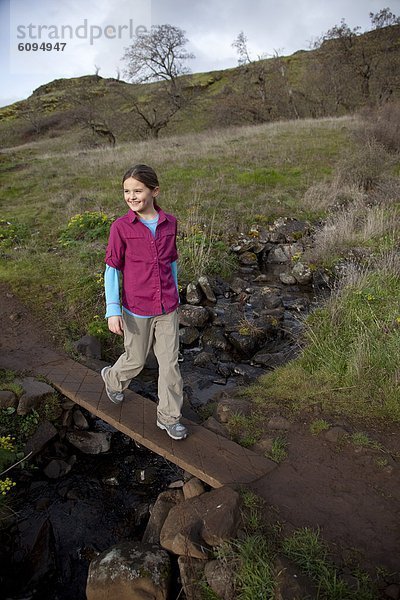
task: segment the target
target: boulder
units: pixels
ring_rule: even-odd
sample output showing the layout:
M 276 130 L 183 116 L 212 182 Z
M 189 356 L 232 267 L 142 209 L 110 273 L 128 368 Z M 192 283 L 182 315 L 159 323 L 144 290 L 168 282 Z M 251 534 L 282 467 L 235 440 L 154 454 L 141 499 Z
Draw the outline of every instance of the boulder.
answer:
M 239 260 L 240 264 L 248 266 L 258 266 L 258 262 L 257 255 L 253 252 L 247 251 L 239 255 Z
M 213 327 L 209 327 L 203 332 L 202 340 L 204 345 L 212 348 L 225 351 L 229 350 L 230 345 L 220 328 Z
M 205 487 L 203 482 L 195 477 L 190 478 L 183 486 L 183 493 L 185 500 L 195 497 L 199 496 L 205 492 Z
M 301 262 L 297 262 L 292 269 L 292 274 L 295 278 L 297 282 L 301 285 L 309 284 L 312 280 L 313 275 L 311 269 L 306 265 Z
M 80 409 L 76 409 L 73 413 L 73 421 L 75 425 L 78 429 L 85 430 L 89 429 L 89 424 L 86 418 Z
M 231 488 L 224 486 L 188 500 L 171 509 L 161 531 L 160 540 L 162 546 L 175 554 L 201 559 L 207 558 L 210 553 L 210 547 L 215 546 L 235 537 L 240 524 L 240 495 Z
M 32 436 L 28 440 L 25 445 L 24 450 L 24 455 L 31 453 L 35 454 L 41 451 L 46 444 L 57 435 L 57 430 L 53 424 L 48 421 L 42 421 L 38 426 L 36 430 Z
M 44 473 L 48 478 L 53 479 L 59 479 L 71 471 L 72 465 L 65 461 L 61 459 L 52 459 L 44 469 Z
M 199 330 L 196 327 L 190 326 L 186 327 L 182 327 L 179 331 L 179 338 L 181 343 L 185 346 L 190 347 L 198 341 L 200 334 Z
M 209 319 L 209 313 L 205 307 L 198 306 L 194 306 L 187 304 L 180 306 L 179 311 L 179 321 L 180 325 L 187 326 L 200 327 L 204 327 Z
M 83 356 L 94 359 L 101 359 L 101 343 L 99 339 L 93 335 L 87 334 L 81 338 L 81 339 L 74 343 L 74 346 L 77 352 Z
M 184 556 L 178 556 L 178 565 L 182 587 L 185 594 L 186 600 L 204 600 L 204 592 L 202 583 L 206 561 Z
M 49 385 L 32 377 L 27 377 L 25 378 L 15 380 L 15 383 L 21 385 L 24 391 L 20 397 L 17 410 L 17 414 L 23 416 L 29 413 L 33 408 L 37 408 L 41 402 L 45 400 L 45 398 L 55 393 L 55 390 Z
M 208 352 L 203 351 L 199 353 L 196 357 L 193 362 L 194 365 L 198 367 L 207 367 L 211 365 L 213 361 L 213 356 Z
M 86 454 L 98 454 L 106 452 L 110 449 L 111 435 L 109 432 L 100 432 L 78 431 L 70 431 L 65 435 L 68 441 L 82 452 Z
M 235 331 L 231 331 L 227 336 L 229 341 L 236 350 L 243 356 L 248 358 L 252 357 L 259 348 L 262 342 L 259 337 L 251 334 L 245 335 Z
M 193 283 L 189 283 L 186 289 L 186 300 L 187 304 L 194 305 L 200 305 L 202 296 L 201 292 L 196 284 L 192 282 Z
M 155 544 L 143 544 L 139 542 L 131 541 L 120 543 L 105 551 L 98 556 L 90 563 L 86 589 L 86 600 L 108 600 L 112 598 L 119 600 L 167 600 L 171 568 L 170 558 L 167 552 Z
M 12 391 L 6 390 L 0 390 L 0 409 L 9 408 L 17 408 L 18 404 L 18 400 L 16 396 Z
M 170 490 L 160 493 L 153 507 L 150 512 L 150 517 L 147 524 L 142 540 L 143 543 L 160 543 L 160 533 L 170 509 L 184 500 L 184 496 L 182 490 L 178 489 Z
M 241 278 L 237 277 L 235 277 L 232 281 L 230 285 L 231 290 L 237 295 L 244 291 L 248 288 L 248 282 L 245 280 Z
M 282 283 L 286 285 L 295 285 L 296 283 L 296 279 L 293 274 L 292 276 L 290 273 L 282 272 L 281 274 L 280 272 L 279 278 Z
M 206 276 L 202 276 L 198 278 L 198 283 L 207 300 L 212 303 L 216 303 L 216 297 L 209 281 L 207 277 Z
M 217 596 L 223 600 L 233 600 L 234 596 L 234 573 L 230 564 L 219 560 L 213 560 L 207 562 L 205 566 L 204 572 L 207 583 Z

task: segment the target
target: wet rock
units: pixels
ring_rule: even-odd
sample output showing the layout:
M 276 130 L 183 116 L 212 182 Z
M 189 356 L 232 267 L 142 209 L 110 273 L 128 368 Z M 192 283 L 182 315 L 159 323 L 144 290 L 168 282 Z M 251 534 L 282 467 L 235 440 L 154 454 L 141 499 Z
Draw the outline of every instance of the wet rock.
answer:
M 186 304 L 179 307 L 179 324 L 185 326 L 204 327 L 209 319 L 209 313 L 205 307 L 197 306 L 193 306 Z
M 56 565 L 54 532 L 50 520 L 41 516 L 35 520 L 29 519 L 23 521 L 18 524 L 18 532 L 20 547 L 25 555 L 23 563 L 24 567 L 23 572 L 20 570 L 20 578 L 26 581 L 28 585 L 32 586 L 47 574 L 54 572 Z
M 207 277 L 206 276 L 202 276 L 198 278 L 198 283 L 208 302 L 216 303 L 216 297 L 209 281 Z
M 204 332 L 202 338 L 203 344 L 208 347 L 216 349 L 225 351 L 229 350 L 231 346 L 226 338 L 220 328 L 212 327 L 208 327 Z
M 232 345 L 242 356 L 250 358 L 260 347 L 262 343 L 259 338 L 251 335 L 244 335 L 238 332 L 234 331 L 228 334 L 228 340 Z
M 257 255 L 253 252 L 248 251 L 239 255 L 239 260 L 240 264 L 247 266 L 258 266 L 258 262 Z
M 195 477 L 190 478 L 183 486 L 183 492 L 185 500 L 195 497 L 199 496 L 205 492 L 205 487 L 203 482 Z
M 261 374 L 259 369 L 250 365 L 242 364 L 237 364 L 234 369 L 234 373 L 244 378 L 244 381 L 251 382 L 259 377 Z
M 283 302 L 284 308 L 288 310 L 300 312 L 309 310 L 310 301 L 306 298 L 285 298 Z
M 201 301 L 202 295 L 198 287 L 195 283 L 191 282 L 193 283 L 189 283 L 186 289 L 186 302 L 191 305 L 200 305 Z
M 101 359 L 101 342 L 97 337 L 87 334 L 81 338 L 81 339 L 74 343 L 74 346 L 77 352 L 83 356 L 94 359 Z
M 90 563 L 86 591 L 86 600 L 108 600 L 112 598 L 120 600 L 166 600 L 167 596 L 171 569 L 170 559 L 168 553 L 155 544 L 143 544 L 139 542 L 130 541 L 120 543 L 102 553 Z
M 310 283 L 312 279 L 312 271 L 308 266 L 301 262 L 297 262 L 292 269 L 292 273 L 296 280 L 300 285 L 304 285 Z
M 178 563 L 181 582 L 184 593 L 187 600 L 201 600 L 203 597 L 203 584 L 202 584 L 205 565 L 207 561 L 182 556 L 178 556 Z
M 284 272 L 282 272 L 281 274 L 280 272 L 279 278 L 282 283 L 286 285 L 295 285 L 296 283 L 296 278 L 292 275 L 288 273 Z
M 216 406 L 215 411 L 215 415 L 220 423 L 227 423 L 233 414 L 240 414 L 246 416 L 251 413 L 251 405 L 248 401 L 243 398 L 233 398 L 229 396 L 224 394 Z
M 73 413 L 73 421 L 75 425 L 78 429 L 85 430 L 89 429 L 89 425 L 88 421 L 80 409 L 76 409 Z
M 290 261 L 294 255 L 297 255 L 303 252 L 303 248 L 302 244 L 298 243 L 292 244 L 285 244 L 279 245 L 272 249 L 269 253 L 267 259 L 267 263 L 286 263 Z
M 274 415 L 276 416 L 271 417 L 268 422 L 267 425 L 268 429 L 277 430 L 289 430 L 291 427 L 291 423 L 285 418 L 279 415 Z
M 53 479 L 58 479 L 69 473 L 72 467 L 69 463 L 61 459 L 52 459 L 49 463 L 44 469 L 44 473 L 48 478 Z
M 260 283 L 267 282 L 268 280 L 268 276 L 265 274 L 263 273 L 255 277 L 253 281 L 256 283 Z
M 216 595 L 223 600 L 231 600 L 234 596 L 234 574 L 231 566 L 224 561 L 224 562 L 217 560 L 207 561 L 205 566 L 204 573 L 207 583 Z
M 281 217 L 275 221 L 273 225 L 270 228 L 269 239 L 276 243 L 295 241 L 304 236 L 308 235 L 310 231 L 310 227 L 309 223 L 289 217 Z
M 239 277 L 235 277 L 232 281 L 230 285 L 231 290 L 237 295 L 246 290 L 248 286 L 248 282 L 245 280 Z
M 68 431 L 66 435 L 68 441 L 82 452 L 86 454 L 98 454 L 106 452 L 110 449 L 111 434 L 107 432 L 72 431 Z
M 200 352 L 196 357 L 193 362 L 194 365 L 198 367 L 205 367 L 203 368 L 210 366 L 212 363 L 212 356 L 210 353 L 203 351 L 205 352 Z
M 17 411 L 17 414 L 23 416 L 29 413 L 32 408 L 36 408 L 45 398 L 55 393 L 55 389 L 43 382 L 39 381 L 32 377 L 28 377 L 21 379 L 17 379 L 14 383 L 21 385 L 24 391 L 19 400 Z
M 217 368 L 217 373 L 226 379 L 234 372 L 234 363 L 218 363 Z
M 18 400 L 14 393 L 12 391 L 6 390 L 0 390 L 0 409 L 8 408 L 13 407 L 11 408 L 16 408 L 18 405 Z
M 189 347 L 196 343 L 200 337 L 200 333 L 197 328 L 192 326 L 182 327 L 179 331 L 179 338 L 181 343 L 185 346 Z
M 282 299 L 280 295 L 273 289 L 267 286 L 265 286 L 253 294 L 250 299 L 251 304 L 255 310 L 270 309 L 275 309 L 282 306 Z
M 293 357 L 294 351 L 282 351 L 273 353 L 267 352 L 263 349 L 258 352 L 253 356 L 252 361 L 256 364 L 262 365 L 267 368 L 273 369 L 286 363 Z
M 230 304 L 229 309 L 225 310 L 221 316 L 221 320 L 225 329 L 225 333 L 227 333 L 238 330 L 240 326 L 240 322 L 244 319 L 244 310 L 243 303 L 235 302 Z
M 179 489 L 176 490 L 170 490 L 160 493 L 153 507 L 150 511 L 150 517 L 147 524 L 142 540 L 143 543 L 160 543 L 160 533 L 169 512 L 171 508 L 184 501 L 183 491 Z
M 42 421 L 38 426 L 35 432 L 29 439 L 26 443 L 24 449 L 24 455 L 31 453 L 35 454 L 41 451 L 45 445 L 57 435 L 57 430 L 53 424 L 48 421 Z

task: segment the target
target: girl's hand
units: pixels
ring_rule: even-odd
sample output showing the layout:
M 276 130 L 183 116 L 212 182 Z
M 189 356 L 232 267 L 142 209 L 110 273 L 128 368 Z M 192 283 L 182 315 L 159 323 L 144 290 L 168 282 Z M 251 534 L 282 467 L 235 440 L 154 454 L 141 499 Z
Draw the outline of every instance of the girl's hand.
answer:
M 109 330 L 115 334 L 119 335 L 123 335 L 123 324 L 122 317 L 120 316 L 112 316 L 108 318 L 108 326 Z

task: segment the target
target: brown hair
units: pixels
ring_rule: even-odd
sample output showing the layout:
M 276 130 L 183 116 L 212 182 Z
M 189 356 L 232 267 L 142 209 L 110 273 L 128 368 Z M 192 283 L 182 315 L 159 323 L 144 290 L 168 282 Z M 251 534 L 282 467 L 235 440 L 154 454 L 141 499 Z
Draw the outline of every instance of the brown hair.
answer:
M 144 164 L 137 164 L 130 168 L 123 176 L 122 183 L 127 179 L 131 177 L 139 181 L 145 185 L 152 190 L 159 186 L 158 178 L 156 172 L 150 167 Z

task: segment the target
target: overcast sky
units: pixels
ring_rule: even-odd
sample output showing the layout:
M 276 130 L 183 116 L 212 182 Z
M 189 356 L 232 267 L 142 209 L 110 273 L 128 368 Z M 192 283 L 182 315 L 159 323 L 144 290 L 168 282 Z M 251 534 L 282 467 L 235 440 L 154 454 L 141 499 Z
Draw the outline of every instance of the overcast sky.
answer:
M 0 0 L 0 65 L 1 73 L 0 106 L 28 97 L 36 87 L 55 79 L 93 74 L 97 66 L 102 77 L 115 77 L 119 68 L 123 72 L 124 64 L 121 59 L 138 27 L 169 23 L 184 29 L 189 40 L 188 47 L 197 57 L 189 63 L 193 72 L 208 71 L 237 66 L 237 55 L 231 44 L 241 30 L 248 37 L 248 46 L 254 58 L 277 51 L 285 56 L 301 49 L 308 49 L 311 41 L 345 18 L 351 28 L 358 26 L 365 30 L 370 28 L 369 14 L 388 6 L 396 15 L 400 15 L 400 0 L 303 0 L 25 0 Z M 37 44 L 38 48 L 35 52 L 30 44 Z

